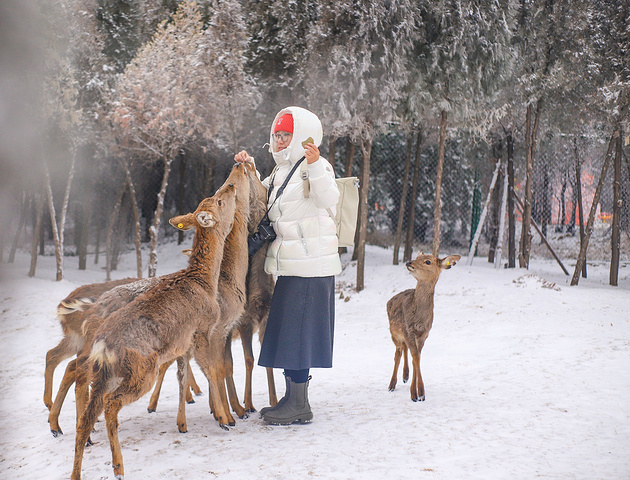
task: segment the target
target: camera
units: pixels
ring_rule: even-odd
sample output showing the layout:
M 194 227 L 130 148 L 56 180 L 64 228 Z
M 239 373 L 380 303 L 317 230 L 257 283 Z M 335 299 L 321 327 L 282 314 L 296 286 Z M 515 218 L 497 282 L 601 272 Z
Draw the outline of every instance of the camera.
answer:
M 266 216 L 259 224 L 257 230 L 254 234 L 248 236 L 248 251 L 250 256 L 254 255 L 264 244 L 267 241 L 272 241 L 276 238 L 276 234 L 273 228 L 269 219 Z

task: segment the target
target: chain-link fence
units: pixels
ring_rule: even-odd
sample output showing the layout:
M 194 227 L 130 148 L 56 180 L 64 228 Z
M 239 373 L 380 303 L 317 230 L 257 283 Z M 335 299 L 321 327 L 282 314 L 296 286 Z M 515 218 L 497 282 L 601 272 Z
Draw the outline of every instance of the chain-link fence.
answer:
M 375 139 L 371 154 L 371 172 L 370 176 L 368 242 L 387 247 L 394 246 L 399 231 L 401 250 L 411 238 L 414 255 L 418 250 L 431 251 L 438 156 L 437 129 L 406 133 L 394 130 Z M 574 263 L 580 249 L 580 225 L 586 226 L 606 153 L 606 144 L 591 138 L 568 136 L 545 138 L 539 143 L 532 176 L 532 218 L 535 223 L 531 229 L 533 236 L 531 253 L 533 257 L 551 258 L 552 254 L 541 238 L 541 233 L 559 257 Z M 483 142 L 464 137 L 453 136 L 446 141 L 441 197 L 442 207 L 440 251 L 467 254 L 482 212 L 488 200 L 490 184 L 497 161 L 507 164 L 509 139 L 505 137 Z M 610 260 L 614 170 L 613 158 L 602 182 L 601 196 L 596 212 L 589 247 L 589 259 Z M 492 260 L 499 230 L 503 186 L 503 169 L 501 169 L 488 205 L 477 255 L 489 255 Z M 620 190 L 621 206 L 621 259 L 630 261 L 630 164 L 628 160 L 628 147 L 624 145 L 621 152 Z M 513 141 L 514 191 L 522 204 L 524 200 L 525 180 L 525 147 L 515 135 Z M 336 142 L 335 164 L 337 172 L 344 172 L 353 147 L 347 139 Z M 517 253 L 521 234 L 522 211 L 515 202 L 515 240 Z M 358 175 L 361 160 L 359 149 L 354 148 L 351 174 Z M 578 174 L 582 195 L 583 213 L 580 219 L 578 191 Z M 503 238 L 503 256 L 507 254 L 507 226 Z M 401 220 L 399 215 L 403 193 L 405 197 Z M 413 229 L 409 226 L 413 217 Z

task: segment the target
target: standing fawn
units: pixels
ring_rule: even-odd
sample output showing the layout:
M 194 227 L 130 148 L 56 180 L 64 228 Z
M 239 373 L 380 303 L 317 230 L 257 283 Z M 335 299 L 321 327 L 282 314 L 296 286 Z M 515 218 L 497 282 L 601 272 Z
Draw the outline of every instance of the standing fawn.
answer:
M 136 400 L 149 391 L 155 382 L 160 364 L 187 355 L 192 347 L 204 373 L 213 375 L 211 366 L 199 362 L 209 357 L 207 352 L 198 352 L 206 347 L 210 319 L 218 316 L 220 308 L 217 299 L 217 289 L 224 244 L 234 222 L 236 191 L 234 185 L 226 185 L 213 196 L 202 201 L 194 213 L 176 217 L 169 222 L 181 228 L 196 228 L 191 257 L 187 268 L 165 277 L 152 289 L 109 316 L 97 330 L 90 356 L 92 367 L 92 383 L 88 404 L 77 424 L 72 480 L 79 480 L 86 442 L 99 414 L 104 411 L 108 436 L 112 453 L 112 464 L 116 478 L 124 478 L 124 467 L 118 435 L 118 414 L 122 407 Z M 187 369 L 177 369 L 181 387 L 186 384 Z M 220 405 L 220 399 L 215 397 L 213 405 Z M 226 418 L 219 418 L 219 424 L 226 424 Z M 216 389 L 211 389 L 212 394 L 217 394 Z
M 401 357 L 404 353 L 403 382 L 407 381 L 409 377 L 409 369 L 407 361 L 407 349 L 411 351 L 413 374 L 410 388 L 411 398 L 414 402 L 425 400 L 425 392 L 420 367 L 420 360 L 421 352 L 433 323 L 434 294 L 436 284 L 442 270 L 449 269 L 460 260 L 461 255 L 451 255 L 441 259 L 429 254 L 419 253 L 416 259 L 406 263 L 406 267 L 417 282 L 416 288 L 406 290 L 397 294 L 388 301 L 387 306 L 391 337 L 396 347 L 394 359 L 394 368 L 389 387 L 390 392 L 395 389 L 397 382 L 397 373 Z

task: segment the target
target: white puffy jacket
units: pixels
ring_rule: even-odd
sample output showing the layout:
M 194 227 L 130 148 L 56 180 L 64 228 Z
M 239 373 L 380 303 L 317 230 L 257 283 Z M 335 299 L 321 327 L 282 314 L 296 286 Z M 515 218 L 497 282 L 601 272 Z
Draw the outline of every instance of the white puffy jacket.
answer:
M 265 271 L 270 274 L 285 276 L 318 277 L 337 275 L 341 270 L 335 224 L 326 209 L 330 208 L 335 214 L 335 206 L 339 198 L 339 191 L 336 185 L 333 167 L 325 158 L 321 157 L 314 163 L 308 165 L 304 159 L 303 164 L 297 168 L 280 197 L 276 199 L 276 194 L 294 165 L 306 153 L 301 143 L 309 137 L 313 138 L 315 145 L 320 146 L 322 139 L 322 127 L 319 118 L 311 112 L 299 107 L 288 107 L 279 112 L 273 122 L 270 134 L 270 150 L 278 168 L 262 182 L 268 189 L 272 178 L 274 187 L 268 202 L 271 207 L 269 216 L 277 236 L 269 246 L 265 263 Z M 294 130 L 291 144 L 284 150 L 274 153 L 275 139 L 273 135 L 273 128 L 279 117 L 287 113 L 292 113 L 294 122 Z M 304 182 L 302 178 L 302 171 L 307 172 L 310 186 L 310 196 L 304 199 Z

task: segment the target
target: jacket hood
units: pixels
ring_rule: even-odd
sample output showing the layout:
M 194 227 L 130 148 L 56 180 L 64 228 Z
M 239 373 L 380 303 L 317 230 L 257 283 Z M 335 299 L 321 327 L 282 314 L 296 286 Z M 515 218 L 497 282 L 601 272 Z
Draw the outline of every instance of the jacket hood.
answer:
M 283 109 L 276 115 L 270 129 L 270 135 L 269 150 L 277 164 L 280 164 L 288 161 L 292 164 L 304 156 L 305 150 L 301 143 L 311 136 L 316 146 L 320 146 L 323 136 L 323 131 L 320 119 L 313 113 L 303 108 L 295 106 L 291 106 Z M 273 135 L 273 129 L 280 116 L 289 113 L 293 116 L 294 128 L 292 140 L 289 146 L 285 149 L 279 152 L 274 152 L 276 139 Z

